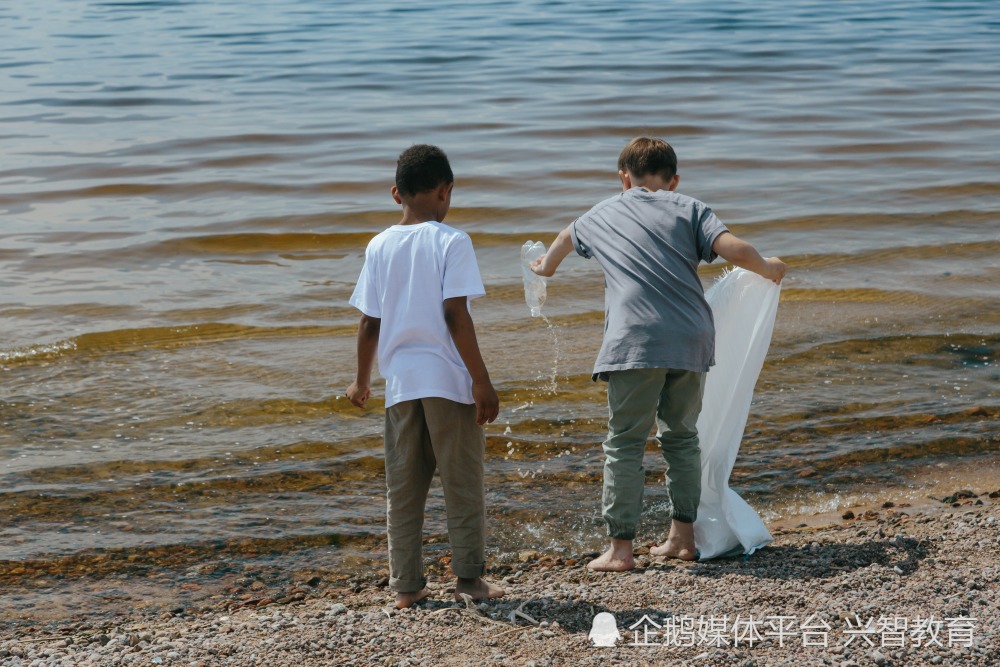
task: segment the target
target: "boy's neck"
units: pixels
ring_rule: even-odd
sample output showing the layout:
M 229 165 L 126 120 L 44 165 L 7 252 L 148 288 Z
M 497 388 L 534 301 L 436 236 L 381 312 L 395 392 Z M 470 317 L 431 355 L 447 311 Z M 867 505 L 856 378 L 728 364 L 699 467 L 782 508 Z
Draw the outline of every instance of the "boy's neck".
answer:
M 450 207 L 451 195 L 453 183 L 442 183 L 432 190 L 424 191 L 412 195 L 404 196 L 400 195 L 396 186 L 392 187 L 391 192 L 394 199 L 402 208 L 403 215 L 398 225 L 415 225 L 427 222 L 442 222 Z
M 655 192 L 663 190 L 672 190 L 677 186 L 673 183 L 673 179 L 666 180 L 660 177 L 644 178 L 643 180 L 637 182 L 633 182 L 633 187 L 638 187 L 651 192 Z
M 638 187 L 653 192 L 664 190 L 669 191 L 674 191 L 679 183 L 679 175 L 676 174 L 669 178 L 665 178 L 659 174 L 648 174 L 641 177 L 635 177 L 631 173 L 623 171 L 619 171 L 619 176 L 625 191 Z
M 396 224 L 403 226 L 421 224 L 425 222 L 438 222 L 436 219 L 437 215 L 433 212 L 420 212 L 404 207 L 402 219 Z

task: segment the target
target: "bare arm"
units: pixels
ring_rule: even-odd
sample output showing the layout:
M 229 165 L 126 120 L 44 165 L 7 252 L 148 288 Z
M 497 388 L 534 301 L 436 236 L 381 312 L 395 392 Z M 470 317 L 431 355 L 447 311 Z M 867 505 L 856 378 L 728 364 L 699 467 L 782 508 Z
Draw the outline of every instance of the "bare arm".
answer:
M 538 275 L 545 277 L 552 277 L 563 260 L 573 249 L 572 239 L 569 226 L 560 232 L 550 246 L 546 254 L 541 257 L 531 266 L 531 270 Z
M 374 364 L 380 332 L 381 319 L 362 315 L 359 325 L 357 343 L 358 370 L 355 381 L 349 386 L 346 393 L 349 400 L 358 407 L 365 407 L 366 402 L 370 396 L 370 388 L 371 374 Z
M 449 332 L 462 359 L 472 378 L 472 391 L 477 410 L 477 424 L 481 425 L 495 420 L 499 411 L 499 400 L 490 378 L 479 348 L 472 318 L 468 310 L 467 297 L 452 297 L 444 300 L 444 316 Z
M 712 247 L 713 251 L 724 259 L 740 267 L 756 273 L 779 284 L 784 276 L 787 268 L 784 262 L 775 257 L 764 259 L 751 244 L 737 237 L 730 232 L 725 232 L 716 238 Z

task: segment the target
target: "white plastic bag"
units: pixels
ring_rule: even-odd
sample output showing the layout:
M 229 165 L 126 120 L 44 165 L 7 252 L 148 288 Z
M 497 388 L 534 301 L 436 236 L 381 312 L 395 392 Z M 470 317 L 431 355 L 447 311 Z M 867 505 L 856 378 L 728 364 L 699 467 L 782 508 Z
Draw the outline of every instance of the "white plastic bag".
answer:
M 773 538 L 759 516 L 728 484 L 738 452 L 748 415 L 754 388 L 770 343 L 781 287 L 750 271 L 737 269 L 724 275 L 705 294 L 713 312 L 716 330 L 716 364 L 707 375 L 702 411 L 697 424 L 702 458 L 702 494 L 694 529 L 696 546 L 702 559 L 742 552 L 748 554 L 772 542 Z
M 524 286 L 526 303 L 533 317 L 541 317 L 541 309 L 546 300 L 547 282 L 545 278 L 534 273 L 529 266 L 546 253 L 546 248 L 543 242 L 533 242 L 529 240 L 522 246 L 521 255 L 522 274 Z

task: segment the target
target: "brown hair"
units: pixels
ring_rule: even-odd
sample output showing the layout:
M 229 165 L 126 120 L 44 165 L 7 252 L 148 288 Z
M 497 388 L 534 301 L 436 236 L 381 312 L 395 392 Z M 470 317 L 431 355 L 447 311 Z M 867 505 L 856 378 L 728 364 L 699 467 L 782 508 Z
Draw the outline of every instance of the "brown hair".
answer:
M 650 174 L 657 174 L 667 179 L 671 178 L 677 173 L 677 158 L 674 149 L 663 140 L 649 137 L 636 137 L 629 142 L 621 152 L 618 161 L 618 169 L 629 173 L 636 178 L 641 178 Z

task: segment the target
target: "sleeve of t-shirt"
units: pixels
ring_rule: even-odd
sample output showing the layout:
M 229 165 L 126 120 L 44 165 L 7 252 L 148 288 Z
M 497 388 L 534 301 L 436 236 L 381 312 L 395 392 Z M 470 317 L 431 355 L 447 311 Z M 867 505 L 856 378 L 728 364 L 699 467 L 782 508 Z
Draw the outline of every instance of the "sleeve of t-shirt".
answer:
M 702 206 L 696 224 L 696 236 L 698 253 L 700 258 L 709 263 L 716 259 L 717 255 L 712 248 L 715 240 L 722 234 L 729 230 L 718 218 L 710 208 Z
M 620 200 L 620 194 L 597 203 L 586 213 L 574 221 L 570 226 L 571 240 L 574 248 L 579 255 L 589 259 L 594 257 L 594 251 L 601 252 L 600 244 L 605 237 L 602 231 L 604 215 L 601 211 L 606 207 Z
M 381 302 L 379 298 L 377 279 L 377 273 L 374 260 L 370 247 L 366 251 L 365 260 L 357 284 L 349 302 L 353 306 L 369 317 L 381 318 Z
M 442 295 L 444 299 L 464 296 L 471 300 L 486 295 L 471 240 L 467 235 L 463 234 L 454 239 L 448 246 L 446 251 L 442 284 Z
M 584 258 L 592 258 L 593 256 L 589 242 L 588 226 L 586 216 L 584 216 L 574 221 L 570 226 L 570 233 L 573 246 L 577 253 Z

